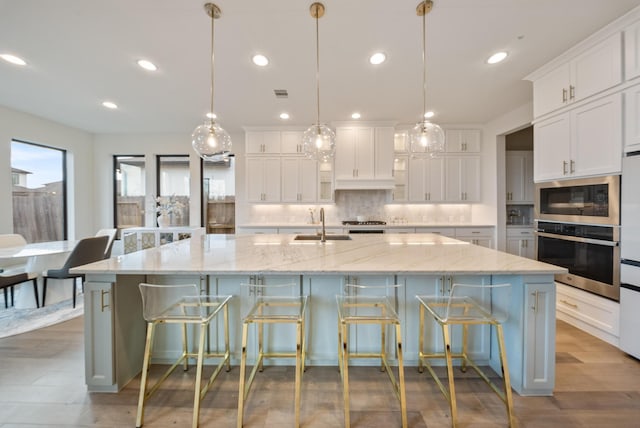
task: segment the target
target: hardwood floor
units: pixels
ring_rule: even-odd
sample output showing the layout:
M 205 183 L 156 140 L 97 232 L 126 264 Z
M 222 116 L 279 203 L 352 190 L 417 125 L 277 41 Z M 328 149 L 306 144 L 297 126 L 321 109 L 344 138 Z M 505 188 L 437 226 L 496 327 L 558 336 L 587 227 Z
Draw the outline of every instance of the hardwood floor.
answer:
M 118 394 L 87 394 L 84 379 L 82 317 L 61 324 L 26 334 L 0 339 L 0 427 L 134 427 L 139 377 Z M 520 427 L 640 427 L 640 362 L 605 343 L 562 322 L 558 322 L 556 385 L 554 397 L 522 397 L 514 394 L 515 416 Z M 257 377 L 247 404 L 245 427 L 272 427 L 291 426 L 293 422 L 293 367 L 268 367 Z M 372 368 L 354 367 L 350 371 L 353 427 L 387 427 L 400 426 L 399 408 L 385 374 Z M 344 426 L 340 377 L 336 367 L 309 367 L 304 376 L 301 417 L 303 427 L 339 427 Z M 148 403 L 144 427 L 190 427 L 193 394 L 190 381 L 193 371 L 185 373 L 178 371 Z M 430 377 L 411 367 L 405 369 L 409 427 L 450 427 L 448 405 Z M 490 427 L 507 425 L 503 405 L 481 380 L 469 374 L 456 381 L 461 427 Z M 229 373 L 223 372 L 203 401 L 200 420 L 201 426 L 234 427 L 236 422 L 238 370 L 236 366 Z

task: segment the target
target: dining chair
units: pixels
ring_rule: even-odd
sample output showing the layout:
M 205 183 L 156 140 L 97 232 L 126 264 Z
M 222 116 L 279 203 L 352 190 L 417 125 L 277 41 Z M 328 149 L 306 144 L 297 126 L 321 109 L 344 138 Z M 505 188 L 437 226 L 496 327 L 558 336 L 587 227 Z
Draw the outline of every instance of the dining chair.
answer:
M 105 259 L 110 258 L 117 231 L 116 227 L 111 229 L 101 229 L 96 233 L 95 237 L 103 236 L 107 236 L 108 239 L 105 250 Z
M 99 236 L 97 237 L 84 238 L 77 243 L 62 267 L 58 269 L 50 269 L 43 272 L 43 282 L 42 305 L 44 308 L 46 297 L 48 279 L 73 279 L 72 293 L 73 309 L 76 305 L 76 285 L 77 279 L 81 279 L 82 284 L 84 284 L 84 274 L 70 273 L 69 270 L 75 267 L 91 263 L 105 259 L 105 251 L 109 237 L 107 236 Z
M 28 264 L 21 260 L 17 262 L 8 261 L 0 267 L 0 289 L 4 291 L 5 308 L 9 308 L 8 301 L 8 290 L 10 291 L 11 305 L 14 306 L 14 287 L 21 284 L 29 281 L 33 283 L 34 293 L 37 308 L 39 308 L 39 302 L 37 280 L 38 274 L 28 271 Z M 26 240 L 20 234 L 0 234 L 0 248 L 23 247 L 27 244 Z

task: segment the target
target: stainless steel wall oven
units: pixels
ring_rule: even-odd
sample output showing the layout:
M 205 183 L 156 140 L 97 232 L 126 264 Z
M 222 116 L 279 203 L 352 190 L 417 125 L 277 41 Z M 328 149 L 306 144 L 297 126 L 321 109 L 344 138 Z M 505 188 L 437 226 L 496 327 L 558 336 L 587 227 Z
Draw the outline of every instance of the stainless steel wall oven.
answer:
M 620 176 L 598 177 L 536 184 L 535 214 L 536 218 L 536 251 L 538 260 L 567 268 L 568 274 L 555 275 L 557 281 L 582 289 L 619 302 L 620 287 Z

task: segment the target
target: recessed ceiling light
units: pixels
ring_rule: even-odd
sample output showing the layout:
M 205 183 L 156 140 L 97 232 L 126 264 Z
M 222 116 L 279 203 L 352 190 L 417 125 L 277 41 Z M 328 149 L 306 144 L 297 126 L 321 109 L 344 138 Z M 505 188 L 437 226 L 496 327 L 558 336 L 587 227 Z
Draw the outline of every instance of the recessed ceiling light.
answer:
M 432 111 L 427 111 L 424 115 L 425 118 L 431 118 L 436 114 Z
M 261 54 L 257 54 L 253 56 L 252 60 L 254 64 L 263 67 L 269 64 L 269 59 L 265 56 Z
M 206 114 L 206 117 L 210 119 L 216 119 L 217 117 L 218 116 L 214 113 L 210 113 L 212 112 Z
M 386 56 L 385 54 L 381 52 L 376 52 L 378 53 L 374 53 L 369 59 L 369 62 L 374 65 L 378 65 L 382 63 L 386 60 Z
M 279 116 L 281 119 L 286 120 L 290 118 L 290 115 L 288 113 L 284 112 L 279 115 Z
M 23 66 L 26 65 L 26 60 L 25 62 L 22 58 L 9 54 L 1 54 L 0 57 L 1 58 L 7 62 L 17 65 Z
M 105 101 L 101 104 L 105 107 L 109 109 L 117 109 L 118 107 L 116 104 L 110 101 Z
M 359 119 L 361 118 L 361 114 L 357 112 L 355 112 L 351 115 L 352 119 Z
M 157 70 L 157 66 L 153 63 L 149 61 L 144 59 L 141 59 L 137 61 L 137 64 L 142 68 L 149 71 L 155 71 Z
M 496 53 L 492 55 L 487 59 L 487 63 L 490 64 L 495 64 L 500 62 L 504 60 L 507 56 L 507 52 L 502 51 Z

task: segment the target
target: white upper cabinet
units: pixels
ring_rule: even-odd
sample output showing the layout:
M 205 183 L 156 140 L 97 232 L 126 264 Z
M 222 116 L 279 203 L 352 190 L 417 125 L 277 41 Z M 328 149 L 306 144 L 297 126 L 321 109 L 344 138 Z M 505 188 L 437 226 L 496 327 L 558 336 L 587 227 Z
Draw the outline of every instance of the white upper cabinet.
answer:
M 368 188 L 393 189 L 394 183 L 392 174 L 393 168 L 394 131 L 392 127 L 337 127 L 336 134 L 335 174 L 336 189 L 364 189 Z
M 282 175 L 281 173 L 282 193 L 281 202 L 300 202 L 311 203 L 316 201 L 318 177 L 318 165 L 317 161 L 309 159 L 297 157 L 283 157 L 281 161 Z
M 625 57 L 625 80 L 630 80 L 640 76 L 640 21 L 638 21 L 625 28 L 624 33 Z
M 462 156 L 450 156 L 446 158 L 446 177 L 445 200 L 451 202 L 475 202 L 480 201 L 480 185 L 481 181 L 480 166 L 480 157 L 476 155 L 472 156 Z
M 451 129 L 445 131 L 445 140 L 446 152 L 451 153 L 479 153 L 481 146 L 481 134 L 480 130 L 463 130 Z
M 618 32 L 603 40 L 581 54 L 550 70 L 542 76 L 533 79 L 534 105 L 534 117 L 539 117 L 572 103 L 583 99 L 612 87 L 622 82 L 622 46 L 621 33 Z
M 409 200 L 412 202 L 440 202 L 445 200 L 445 160 L 442 156 L 432 158 L 411 158 L 409 161 Z
M 281 196 L 281 182 L 280 157 L 263 157 L 255 156 L 253 157 L 248 157 L 246 161 L 247 170 L 246 174 L 247 192 L 247 199 L 251 202 L 280 202 Z
M 303 131 L 281 131 L 281 150 L 282 154 L 303 154 L 302 139 Z
M 519 204 L 523 203 L 534 204 L 533 161 L 533 151 L 506 151 L 506 204 Z
M 246 143 L 246 154 L 279 154 L 281 150 L 281 131 L 247 131 L 245 139 Z
M 536 123 L 534 127 L 534 181 L 541 181 L 609 174 L 619 174 L 621 170 L 622 148 L 622 105 L 621 94 L 617 93 L 580 106 L 570 111 Z
M 624 150 L 626 153 L 640 150 L 640 83 L 627 89 L 624 93 L 625 119 L 624 123 L 625 133 Z

